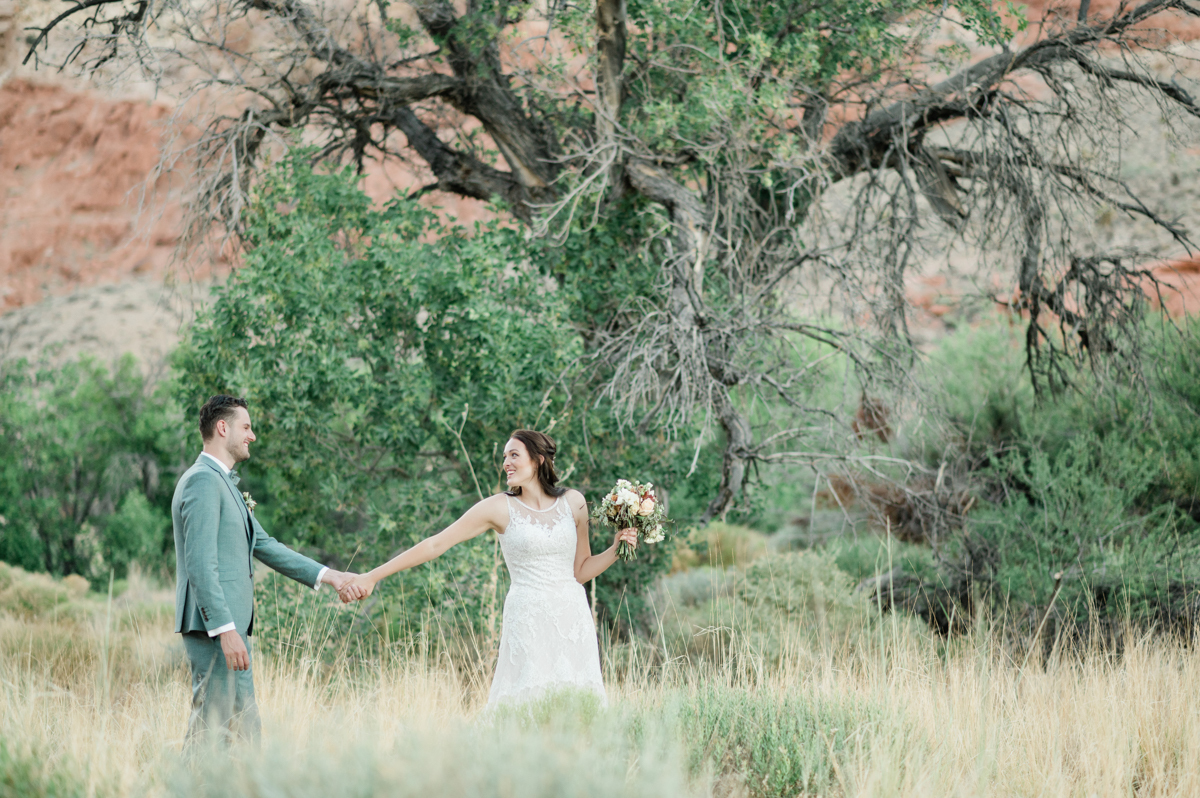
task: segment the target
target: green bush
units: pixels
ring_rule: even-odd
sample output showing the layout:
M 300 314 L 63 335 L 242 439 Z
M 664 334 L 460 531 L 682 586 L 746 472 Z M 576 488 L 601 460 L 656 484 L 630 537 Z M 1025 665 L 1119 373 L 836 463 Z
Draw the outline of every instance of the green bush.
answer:
M 705 772 L 738 780 L 749 795 L 764 798 L 782 798 L 786 796 L 838 794 L 839 790 L 835 762 L 855 744 L 869 747 L 883 715 L 876 706 L 841 703 L 831 699 L 764 689 L 756 691 L 710 683 L 671 695 L 663 707 L 664 722 L 685 748 L 685 765 L 692 776 Z
M 112 372 L 87 358 L 58 367 L 34 369 L 24 362 L 0 365 L 0 559 L 24 568 L 58 575 L 75 574 L 106 583 L 110 571 L 123 578 L 131 562 L 138 561 L 154 571 L 165 566 L 172 552 L 168 514 L 175 476 L 181 471 L 184 435 L 178 410 L 164 394 L 150 387 L 131 357 L 125 357 Z
M 643 790 L 643 779 L 667 761 L 676 760 L 694 789 L 712 784 L 715 795 L 745 794 L 759 798 L 838 794 L 844 786 L 839 782 L 836 761 L 849 759 L 857 750 L 869 750 L 881 735 L 885 740 L 902 721 L 867 701 L 828 698 L 788 689 L 734 687 L 715 681 L 666 691 L 659 702 L 621 705 L 600 713 L 594 696 L 566 691 L 521 708 L 498 712 L 491 721 L 498 739 L 517 740 L 534 738 L 540 733 L 564 746 L 575 740 L 604 759 L 629 758 L 630 791 Z M 641 761 L 647 762 L 649 774 L 639 773 Z M 921 744 L 909 734 L 909 745 Z
M 741 589 L 741 598 L 756 612 L 778 612 L 785 616 L 806 616 L 815 618 L 818 624 L 842 626 L 847 622 L 861 622 L 868 609 L 865 599 L 853 592 L 854 584 L 850 577 L 836 566 L 834 559 L 829 553 L 814 552 L 796 552 L 759 560 L 747 569 Z
M 762 556 L 744 569 L 703 567 L 662 576 L 651 596 L 656 611 L 655 648 L 670 660 L 680 657 L 738 671 L 744 667 L 755 673 L 764 666 L 798 667 L 831 650 L 847 651 L 866 647 L 874 650 L 883 638 L 877 635 L 886 623 L 887 640 L 921 634 L 921 622 L 883 612 L 870 591 L 855 590 L 858 580 L 839 568 L 833 550 L 820 549 Z
M 941 552 L 948 582 L 970 573 L 995 606 L 1020 614 L 1046 606 L 1059 573 L 1064 575 L 1059 608 L 1077 620 L 1115 619 L 1191 627 L 1200 579 L 1200 397 L 1196 378 L 1200 344 L 1191 328 L 1180 333 L 1147 326 L 1144 337 L 1147 381 L 1133 387 L 1106 382 L 1085 369 L 1072 374 L 1076 389 L 1058 396 L 1035 397 L 1030 389 L 1011 377 L 1022 355 L 1018 333 L 996 326 L 949 339 L 934 361 L 959 377 L 947 384 L 942 407 L 950 423 L 947 436 L 933 442 L 930 452 L 957 448 L 973 470 L 979 504 L 968 517 L 964 532 L 946 542 Z
M 162 508 L 152 505 L 141 490 L 135 489 L 126 493 L 115 512 L 104 520 L 101 550 L 104 561 L 120 576 L 126 575 L 132 563 L 156 564 L 164 558 L 162 553 L 164 530 L 170 529 L 171 523 L 169 516 Z
M 937 564 L 933 553 L 928 546 L 906 542 L 880 535 L 866 533 L 843 536 L 833 539 L 820 550 L 832 557 L 836 567 L 847 574 L 856 584 L 866 579 L 884 574 L 898 567 L 906 573 L 925 579 L 932 579 L 937 572 Z
M 61 762 L 51 763 L 31 752 L 21 752 L 4 740 L 0 740 L 0 798 L 82 798 L 90 793 L 76 776 L 74 771 L 63 766 Z

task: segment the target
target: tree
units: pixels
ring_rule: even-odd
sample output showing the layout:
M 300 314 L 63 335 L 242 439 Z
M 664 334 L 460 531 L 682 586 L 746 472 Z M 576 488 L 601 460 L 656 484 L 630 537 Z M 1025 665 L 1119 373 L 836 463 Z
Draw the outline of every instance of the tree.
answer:
M 201 5 L 166 0 L 87 0 L 45 24 L 29 53 L 74 21 L 83 37 L 64 59 L 94 70 L 130 65 L 208 109 L 194 153 L 201 180 L 190 214 L 192 243 L 216 225 L 240 236 L 253 175 L 283 131 L 299 129 L 321 145 L 321 159 L 411 158 L 434 178 L 425 189 L 489 200 L 550 242 L 619 240 L 606 262 L 543 261 L 562 284 L 607 285 L 604 276 L 652 263 L 651 291 L 592 297 L 582 336 L 593 380 L 623 424 L 642 433 L 716 423 L 723 433 L 722 475 L 703 518 L 724 514 L 757 464 L 813 461 L 804 444 L 830 409 L 812 403 L 804 339 L 836 349 L 852 361 L 862 380 L 903 379 L 913 355 L 906 324 L 903 277 L 922 250 L 960 236 L 1012 275 L 1014 307 L 1028 315 L 1027 364 L 1038 387 L 1058 388 L 1067 377 L 1063 356 L 1138 369 L 1135 321 L 1145 280 L 1134 253 L 1109 251 L 1079 232 L 1079 219 L 1101 204 L 1147 218 L 1185 247 L 1187 233 L 1126 188 L 1119 171 L 1125 109 L 1133 102 L 1158 103 L 1169 118 L 1200 117 L 1200 108 L 1184 86 L 1158 77 L 1142 54 L 1166 44 L 1155 23 L 1165 15 L 1200 16 L 1190 0 L 1143 0 L 1102 14 L 1049 12 L 1034 35 L 1013 39 L 1024 26 L 1019 5 L 1001 13 L 980 0 L 945 3 L 784 0 L 770 3 L 729 0 L 597 1 L 594 7 L 468 0 L 464 9 L 444 0 L 322 6 L 305 0 L 233 0 Z M 853 312 L 845 323 L 814 323 L 796 310 L 805 282 L 825 275 Z M 935 46 L 945 25 L 963 29 L 991 54 L 976 58 L 963 46 Z M 227 33 L 238 24 L 271 31 L 254 46 L 239 47 Z M 772 412 L 752 418 L 756 398 Z
M 244 216 L 244 264 L 221 289 L 211 308 L 203 310 L 176 355 L 180 403 L 194 412 L 212 393 L 225 392 L 248 397 L 259 441 L 243 471 L 265 525 L 285 542 L 302 545 L 336 567 L 369 568 L 444 527 L 475 502 L 502 489 L 499 449 L 514 428 L 545 428 L 562 440 L 555 462 L 565 484 L 596 496 L 621 477 L 654 474 L 668 480 L 687 467 L 689 454 L 656 438 L 621 444 L 605 407 L 569 387 L 583 351 L 580 337 L 568 320 L 566 295 L 523 264 L 534 256 L 520 231 L 496 223 L 467 231 L 402 198 L 375 209 L 350 170 L 321 175 L 308 164 L 312 153 L 302 148 L 263 175 Z M 497 580 L 502 578 L 494 536 L 485 536 L 455 548 L 430 566 L 384 584 L 393 620 L 415 622 L 430 608 L 496 632 Z M 614 622 L 627 614 L 637 619 L 642 588 L 670 564 L 669 546 L 607 571 L 596 586 L 598 608 Z M 595 530 L 592 546 L 599 551 L 611 545 L 611 530 Z M 579 435 L 559 436 L 558 430 L 580 430 Z
M 177 407 L 149 387 L 131 357 L 124 358 L 112 372 L 89 360 L 72 361 L 57 369 L 29 367 L 23 360 L 0 367 L 0 559 L 29 569 L 58 575 L 79 574 L 89 578 L 124 577 L 131 561 L 152 569 L 164 568 L 171 545 L 170 505 L 175 476 L 185 468 L 184 438 Z

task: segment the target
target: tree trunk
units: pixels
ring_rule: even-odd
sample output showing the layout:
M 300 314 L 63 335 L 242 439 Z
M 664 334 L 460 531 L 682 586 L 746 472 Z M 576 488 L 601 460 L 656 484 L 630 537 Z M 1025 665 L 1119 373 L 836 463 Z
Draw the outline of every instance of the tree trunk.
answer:
M 621 104 L 623 99 L 622 71 L 626 44 L 626 0 L 598 0 L 596 14 L 597 33 L 596 108 L 595 119 L 597 140 L 603 151 L 603 158 L 610 159 L 607 169 L 611 192 L 610 201 L 618 199 L 625 193 L 620 146 L 617 137 Z

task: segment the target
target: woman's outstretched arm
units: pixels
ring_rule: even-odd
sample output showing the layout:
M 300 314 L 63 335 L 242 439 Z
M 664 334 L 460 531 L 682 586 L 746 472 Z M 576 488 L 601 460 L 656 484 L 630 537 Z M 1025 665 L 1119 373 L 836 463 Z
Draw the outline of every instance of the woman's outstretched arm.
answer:
M 378 581 L 397 572 L 411 568 L 436 558 L 455 545 L 475 537 L 491 529 L 501 530 L 507 525 L 507 506 L 501 493 L 477 503 L 452 524 L 442 531 L 423 540 L 385 563 L 366 573 L 357 576 L 345 584 L 339 594 L 344 603 L 353 600 L 354 592 L 349 587 L 355 585 L 361 588 L 362 598 L 369 597 Z
M 636 530 L 632 528 L 620 530 L 616 533 L 612 546 L 598 554 L 592 555 L 590 550 L 589 529 L 589 519 L 584 497 L 578 491 L 569 491 L 567 496 L 577 528 L 577 548 L 574 566 L 575 578 L 582 585 L 607 570 L 617 559 L 617 544 L 623 540 L 633 546 L 637 544 Z

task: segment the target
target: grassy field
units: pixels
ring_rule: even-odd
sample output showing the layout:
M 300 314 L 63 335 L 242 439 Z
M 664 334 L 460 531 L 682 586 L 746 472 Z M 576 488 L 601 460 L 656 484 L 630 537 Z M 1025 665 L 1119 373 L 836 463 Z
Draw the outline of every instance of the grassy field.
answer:
M 258 659 L 255 668 L 265 733 L 261 749 L 242 749 L 189 766 L 179 756 L 189 700 L 182 648 L 170 630 L 170 594 L 134 578 L 118 599 L 106 600 L 80 584 L 31 575 L 0 565 L 0 796 L 334 796 L 414 795 L 478 796 L 799 795 L 854 796 L 1155 796 L 1200 794 L 1200 656 L 1168 642 L 1145 639 L 1127 646 L 1120 658 L 1099 652 L 1025 659 L 984 628 L 947 644 L 890 615 L 853 626 L 823 611 L 826 630 L 794 619 L 750 633 L 714 601 L 663 614 L 664 632 L 655 642 L 604 646 L 610 708 L 562 696 L 520 714 L 484 718 L 488 667 L 426 650 L 330 665 L 304 658 Z M 706 612 L 714 623 L 701 628 L 695 619 Z

